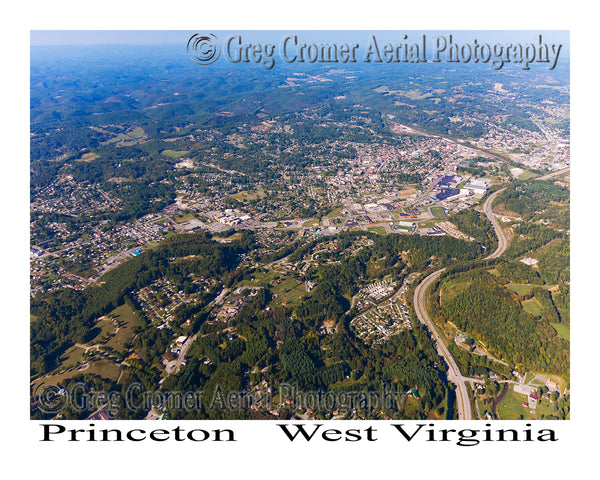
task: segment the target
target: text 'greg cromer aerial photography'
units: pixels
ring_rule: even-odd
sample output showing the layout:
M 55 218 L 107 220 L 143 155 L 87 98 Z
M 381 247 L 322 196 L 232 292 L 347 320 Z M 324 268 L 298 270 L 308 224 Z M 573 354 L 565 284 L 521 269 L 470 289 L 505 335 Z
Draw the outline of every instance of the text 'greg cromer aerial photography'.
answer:
M 569 33 L 561 31 L 212 31 L 64 32 L 65 42 L 44 42 L 52 32 L 32 31 L 30 73 L 30 413 L 37 420 L 163 419 L 390 420 L 560 420 L 570 419 L 570 90 Z

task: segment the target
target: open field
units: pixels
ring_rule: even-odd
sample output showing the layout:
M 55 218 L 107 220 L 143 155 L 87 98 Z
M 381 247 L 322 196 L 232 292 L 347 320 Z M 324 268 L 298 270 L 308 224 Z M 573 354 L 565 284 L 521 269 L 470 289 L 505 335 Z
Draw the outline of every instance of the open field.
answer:
M 135 127 L 131 132 L 127 133 L 120 133 L 115 137 L 102 143 L 102 145 L 116 143 L 120 143 L 123 145 L 133 145 L 137 143 L 146 137 L 144 130 L 140 127 Z
M 509 284 L 505 287 L 516 293 L 519 295 L 523 295 L 528 293 L 532 290 L 533 286 L 534 285 L 528 284 L 509 283 Z
M 254 287 L 261 286 L 266 287 L 278 274 L 275 270 L 271 269 L 267 271 L 262 270 L 258 270 L 253 273 L 251 279 L 244 279 L 241 283 L 240 281 L 240 286 Z
M 242 203 L 246 203 L 250 201 L 264 198 L 267 194 L 263 189 L 259 189 L 254 191 L 249 191 L 245 190 L 229 196 Z
M 441 207 L 431 207 L 431 213 L 436 217 L 445 217 L 444 209 Z
M 522 302 L 523 309 L 528 313 L 535 316 L 541 315 L 542 311 L 543 311 L 542 306 L 541 306 L 536 298 L 532 298 L 530 299 Z
M 274 302 L 281 304 L 296 303 L 307 293 L 303 283 L 300 283 L 294 279 L 287 277 L 279 284 L 271 287 L 272 293 L 278 295 Z
M 99 157 L 96 153 L 90 152 L 83 154 L 79 160 L 80 161 L 86 162 L 90 162 Z
M 570 341 L 570 327 L 571 326 L 560 323 L 551 323 L 550 325 L 553 327 L 559 337 L 564 339 L 568 341 Z
M 63 368 L 71 368 L 76 366 L 78 362 L 83 362 L 83 355 L 85 351 L 82 347 L 72 346 L 64 352 L 61 356 L 59 361 Z
M 110 347 L 117 351 L 126 351 L 125 345 L 133 338 L 134 334 L 133 331 L 136 326 L 142 326 L 135 312 L 128 305 L 122 305 L 111 312 L 109 316 L 114 318 L 119 326 L 118 329 L 112 338 L 110 338 L 106 344 L 103 345 L 106 347 Z
M 135 139 L 140 139 L 144 137 L 146 135 L 145 134 L 144 130 L 140 127 L 136 127 L 133 131 L 128 134 L 129 137 Z
M 170 158 L 177 159 L 182 157 L 188 154 L 190 152 L 185 150 L 179 151 L 169 149 L 161 151 L 161 154 L 169 157 Z
M 189 221 L 196 218 L 195 214 L 191 212 L 183 215 L 173 216 L 173 221 L 179 224 L 182 223 Z
M 327 214 L 324 218 L 332 218 L 339 217 L 344 209 L 343 207 L 337 207 Z
M 471 283 L 470 281 L 458 281 L 461 279 L 454 279 L 443 283 L 440 292 L 440 301 L 442 304 L 446 301 L 448 301 L 452 298 L 458 293 L 466 290 Z
M 89 366 L 86 368 L 72 370 L 68 372 L 61 373 L 54 375 L 50 375 L 37 380 L 33 384 L 32 388 L 34 392 L 42 385 L 59 385 L 66 380 L 72 378 L 82 375 L 96 375 L 113 381 L 117 380 L 121 372 L 121 368 L 110 361 L 102 359 L 102 360 L 89 362 Z
M 380 227 L 368 227 L 367 231 L 379 234 L 386 234 L 386 230 L 384 228 Z
M 521 403 L 523 402 L 527 403 L 527 399 L 525 395 L 515 392 L 511 384 L 507 393 L 498 407 L 498 413 L 501 419 L 505 420 L 514 419 L 522 419 L 526 420 L 533 419 L 541 419 L 542 415 L 547 416 L 553 414 L 553 405 L 548 399 L 543 399 L 537 403 L 537 408 L 533 412 L 527 407 L 522 406 Z
M 557 383 L 559 391 L 563 392 L 563 391 L 569 387 L 570 383 L 568 380 L 559 375 L 546 373 L 541 374 L 547 378 Z
M 428 92 L 423 94 L 421 93 L 417 90 L 411 90 L 407 92 L 405 92 L 406 97 L 412 100 L 419 100 L 428 98 L 432 96 L 432 94 Z
M 154 221 L 154 223 L 158 225 L 162 225 L 168 222 L 169 222 L 169 218 L 165 216 L 163 216 Z
M 435 224 L 439 222 L 439 219 L 437 218 L 433 218 L 435 219 L 432 219 L 424 221 L 419 221 L 418 223 L 418 227 L 421 228 L 432 228 L 436 225 Z M 409 221 L 411 221 L 410 218 Z
M 520 181 L 521 180 L 528 180 L 532 178 L 537 176 L 537 175 L 529 171 L 525 171 L 518 177 Z
M 92 345 L 97 344 L 104 338 L 105 338 L 116 330 L 116 326 L 112 319 L 107 316 L 103 316 L 96 322 L 95 329 L 98 329 L 98 333 L 92 340 L 88 342 L 88 345 Z

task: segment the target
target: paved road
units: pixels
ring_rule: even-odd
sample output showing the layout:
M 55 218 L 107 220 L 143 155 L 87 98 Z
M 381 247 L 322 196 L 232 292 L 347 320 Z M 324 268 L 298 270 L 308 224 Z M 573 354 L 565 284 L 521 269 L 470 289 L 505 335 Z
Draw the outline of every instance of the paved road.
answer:
M 445 269 L 439 269 L 428 276 L 416 287 L 414 295 L 414 303 L 417 316 L 421 322 L 427 326 L 435 342 L 438 353 L 444 358 L 448 366 L 448 380 L 456 385 L 457 406 L 460 420 L 470 420 L 473 418 L 469 393 L 465 382 L 475 380 L 462 376 L 456 363 L 446 346 L 442 341 L 437 332 L 428 314 L 424 305 L 425 295 L 432 283 L 436 281 Z M 508 247 L 509 243 L 509 238 L 501 228 L 492 211 L 492 204 L 498 194 L 505 189 L 501 189 L 488 197 L 483 207 L 483 211 L 493 224 L 498 240 L 498 245 L 497 250 L 485 258 L 491 259 L 499 257 Z
M 501 228 L 495 216 L 492 211 L 492 204 L 498 194 L 499 194 L 506 189 L 504 188 L 497 191 L 490 195 L 483 205 L 483 210 L 486 215 L 490 221 L 493 225 L 498 239 L 498 246 L 495 252 L 486 257 L 486 259 L 491 259 L 499 257 L 509 246 L 509 239 L 505 232 Z
M 181 348 L 177 358 L 165 364 L 165 373 L 170 374 L 177 372 L 181 366 L 184 361 L 188 351 L 192 344 L 196 339 L 198 335 L 198 332 L 192 336 L 188 338 Z M 212 300 L 210 304 L 221 305 L 225 297 L 230 290 L 225 287 L 220 294 L 216 298 Z
M 169 374 L 177 372 L 181 366 L 190 347 L 197 337 L 197 334 L 192 335 L 194 336 L 188 338 L 187 340 L 181 348 L 178 357 L 174 360 L 166 364 L 165 369 L 165 373 Z
M 414 303 L 417 316 L 421 322 L 425 324 L 431 333 L 432 337 L 435 341 L 435 345 L 439 354 L 444 358 L 448 366 L 448 380 L 456 385 L 457 406 L 460 420 L 469 420 L 473 419 L 469 394 L 465 383 L 465 379 L 461 374 L 458 366 L 440 337 L 439 336 L 428 314 L 424 305 L 425 293 L 430 286 L 440 275 L 446 269 L 441 269 L 434 272 L 424 279 L 417 287 L 414 294 Z
M 556 176 L 559 176 L 570 171 L 570 167 L 568 167 L 554 172 L 552 172 L 541 177 L 535 178 L 535 180 L 546 180 L 552 178 Z

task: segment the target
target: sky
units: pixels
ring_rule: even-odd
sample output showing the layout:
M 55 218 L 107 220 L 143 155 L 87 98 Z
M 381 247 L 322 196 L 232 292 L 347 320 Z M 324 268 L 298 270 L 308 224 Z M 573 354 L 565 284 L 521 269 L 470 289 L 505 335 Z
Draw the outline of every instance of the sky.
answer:
M 131 45 L 176 44 L 187 40 L 192 32 L 167 30 L 31 30 L 31 46 L 59 45 L 93 45 L 108 44 Z
M 32 30 L 30 36 L 31 46 L 58 45 L 136 45 L 179 44 L 186 41 L 193 34 L 200 31 L 180 30 Z M 423 33 L 429 33 L 452 34 L 457 40 L 461 38 L 470 39 L 476 37 L 491 43 L 521 42 L 520 43 L 537 41 L 537 35 L 542 34 L 545 40 L 562 43 L 566 46 L 569 42 L 569 32 L 564 30 L 560 31 L 530 30 L 526 31 L 508 30 L 445 30 L 441 31 L 425 30 L 405 30 L 400 29 L 396 31 L 368 29 L 350 31 L 346 30 L 314 30 L 302 31 L 307 35 L 314 36 L 314 38 L 323 41 L 342 36 L 352 41 L 353 37 L 362 36 L 371 32 L 398 38 L 399 34 L 406 33 L 412 36 Z M 231 31 L 225 33 L 250 32 L 260 35 L 261 39 L 268 40 L 280 38 L 282 34 L 297 30 L 243 30 Z M 214 32 L 223 32 L 215 29 L 207 31 Z

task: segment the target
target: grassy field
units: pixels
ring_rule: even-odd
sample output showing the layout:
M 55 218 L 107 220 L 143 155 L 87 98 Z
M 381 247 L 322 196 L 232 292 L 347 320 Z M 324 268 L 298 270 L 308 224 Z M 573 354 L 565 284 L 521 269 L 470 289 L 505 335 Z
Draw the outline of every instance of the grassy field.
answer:
M 301 283 L 292 278 L 286 277 L 281 284 L 272 286 L 272 293 L 279 295 L 275 300 L 276 303 L 281 304 L 299 303 L 300 298 L 307 294 L 303 283 Z
M 525 395 L 515 392 L 513 388 L 509 386 L 509 390 L 498 407 L 498 413 L 501 419 L 506 420 L 517 420 L 522 419 L 526 420 L 533 419 L 541 419 L 543 415 L 549 415 L 553 414 L 553 406 L 547 399 L 543 399 L 537 404 L 537 408 L 531 413 L 530 409 L 521 405 L 522 402 L 527 402 L 527 399 Z
M 570 341 L 570 327 L 571 326 L 560 323 L 551 323 L 550 325 L 554 328 L 560 338 L 562 338 L 568 341 Z
M 61 365 L 65 368 L 71 368 L 76 366 L 77 362 L 83 361 L 83 355 L 85 351 L 82 347 L 73 346 L 66 350 L 62 356 L 61 354 L 60 361 Z
M 107 316 L 104 316 L 97 320 L 95 327 L 99 329 L 98 333 L 92 340 L 88 342 L 88 345 L 92 345 L 97 344 L 104 338 L 116 330 L 116 326 L 112 319 Z
M 136 127 L 134 130 L 128 133 L 120 133 L 115 137 L 101 143 L 104 144 L 119 143 L 132 145 L 138 143 L 139 140 L 144 139 L 146 135 L 144 131 L 141 127 Z
M 135 312 L 128 305 L 122 305 L 111 312 L 109 316 L 115 319 L 120 326 L 115 334 L 104 346 L 113 348 L 114 350 L 123 352 L 127 350 L 124 346 L 134 337 L 133 329 L 137 326 L 141 326 L 141 323 Z
M 441 207 L 431 207 L 431 213 L 436 217 L 445 217 L 444 209 Z
M 385 234 L 387 233 L 385 229 L 381 227 L 370 227 L 367 229 L 370 233 L 371 232 L 379 234 Z
M 179 151 L 169 149 L 161 151 L 161 154 L 169 157 L 170 158 L 177 159 L 182 157 L 188 154 L 190 152 L 185 150 Z
M 430 219 L 432 220 L 420 221 L 417 224 L 419 228 L 433 228 L 435 225 L 437 223 L 441 220 L 439 219 Z M 407 220 L 410 221 L 410 219 Z
M 458 293 L 464 291 L 472 283 L 469 281 L 458 281 L 461 279 L 454 279 L 447 282 L 444 282 L 440 290 L 440 300 L 442 304 L 448 301 L 452 298 Z
M 140 139 L 144 137 L 146 135 L 145 134 L 144 130 L 140 127 L 136 127 L 133 131 L 128 134 L 129 137 L 135 139 Z
M 536 298 L 532 298 L 530 299 L 522 302 L 523 309 L 528 313 L 535 316 L 541 315 L 543 309 Z
M 507 288 L 516 293 L 520 295 L 526 294 L 530 292 L 533 286 L 534 285 L 528 284 L 509 283 L 506 287 Z
M 315 227 L 319 226 L 319 221 L 316 219 L 310 219 L 306 221 L 305 221 L 302 226 L 303 227 L 305 228 L 315 226 Z
M 173 217 L 173 221 L 179 224 L 182 223 L 186 222 L 195 218 L 196 218 L 194 214 L 194 213 L 191 212 L 183 215 Z
M 84 154 L 83 154 L 79 160 L 85 162 L 90 162 L 94 160 L 100 156 L 95 153 L 91 152 L 89 152 Z
M 171 230 L 167 230 L 167 232 L 164 237 L 165 239 L 169 239 L 177 236 L 177 232 L 176 234 L 175 231 Z
M 154 221 L 154 223 L 158 225 L 162 225 L 168 222 L 169 222 L 169 218 L 165 216 L 163 216 Z
M 50 375 L 37 380 L 34 382 L 32 387 L 34 392 L 42 385 L 60 385 L 64 380 L 87 374 L 95 375 L 115 381 L 117 380 L 121 372 L 120 367 L 107 360 L 102 359 L 97 361 L 91 362 L 87 368 L 78 370 L 76 369 L 66 372 L 54 375 Z
M 341 213 L 344 209 L 343 207 L 339 207 L 334 209 L 326 215 L 325 216 L 324 218 L 330 218 L 339 217 Z
M 534 419 L 536 418 L 535 414 L 532 415 L 529 408 L 522 406 L 521 403 L 527 401 L 525 396 L 514 391 L 510 385 L 509 389 L 498 407 L 498 413 L 501 419 L 505 420 L 516 419 Z
M 416 89 L 405 92 L 406 97 L 407 97 L 412 100 L 419 100 L 428 98 L 432 96 L 432 94 L 428 92 L 422 94 L 417 90 Z
M 229 196 L 242 203 L 246 203 L 251 201 L 264 198 L 267 194 L 262 188 L 255 191 L 247 191 L 245 190 Z
M 528 180 L 532 178 L 537 176 L 537 175 L 529 171 L 525 171 L 518 177 L 520 181 L 521 180 Z
M 239 285 L 244 286 L 253 287 L 262 286 L 266 287 L 270 281 L 274 279 L 278 274 L 275 270 L 271 269 L 268 271 L 255 271 L 252 275 L 253 281 L 250 279 L 244 279 Z

